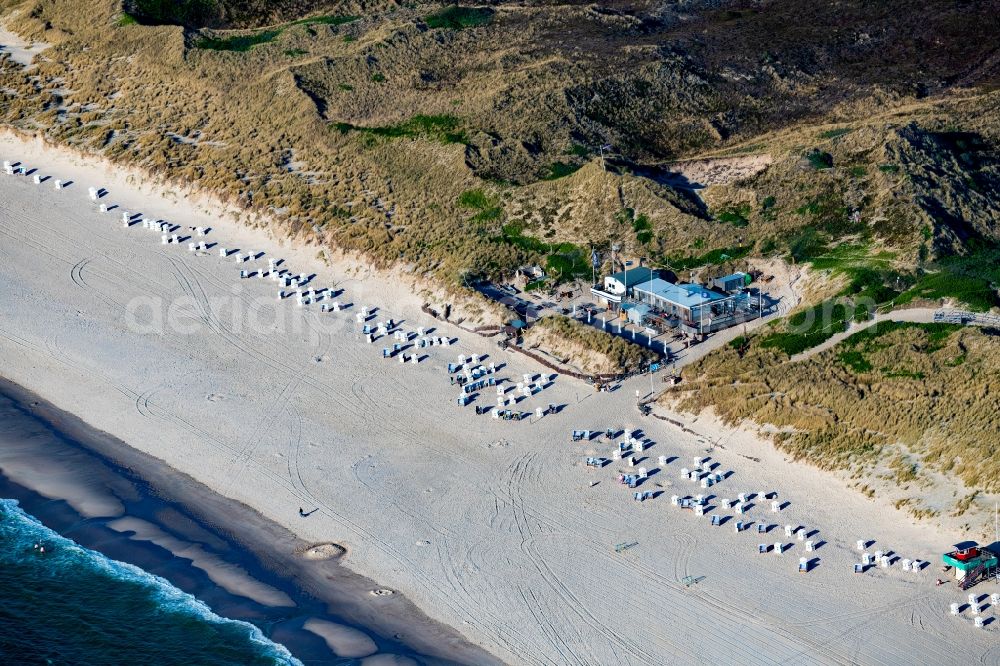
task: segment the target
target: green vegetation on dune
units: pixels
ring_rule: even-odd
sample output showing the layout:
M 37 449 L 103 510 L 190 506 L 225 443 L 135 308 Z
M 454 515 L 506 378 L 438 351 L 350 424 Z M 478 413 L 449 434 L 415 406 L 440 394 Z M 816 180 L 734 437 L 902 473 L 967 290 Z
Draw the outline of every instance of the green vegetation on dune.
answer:
M 480 189 L 466 190 L 459 196 L 458 201 L 459 206 L 477 211 L 471 220 L 475 222 L 485 222 L 497 220 L 501 218 L 503 214 L 503 209 L 494 198 L 489 196 Z
M 868 244 L 843 244 L 811 257 L 809 262 L 815 270 L 825 270 L 848 277 L 848 283 L 840 295 L 859 299 L 863 298 L 872 301 L 875 305 L 890 304 L 897 306 L 907 304 L 919 299 L 932 300 L 951 298 L 977 311 L 984 311 L 1000 306 L 1000 298 L 997 293 L 1000 288 L 1000 246 L 979 242 L 972 244 L 972 251 L 966 255 L 943 257 L 919 271 L 899 271 L 893 267 L 898 257 L 896 252 L 884 251 L 873 254 Z
M 484 7 L 462 7 L 453 5 L 433 14 L 429 15 L 424 18 L 425 23 L 432 29 L 447 29 L 456 30 L 484 26 L 491 22 L 494 14 L 494 10 Z
M 732 225 L 738 228 L 749 227 L 749 218 L 752 209 L 750 204 L 744 203 L 742 204 L 736 204 L 728 206 L 719 211 L 715 216 L 718 221 Z
M 619 224 L 630 226 L 635 235 L 636 241 L 642 245 L 646 245 L 652 241 L 654 237 L 654 233 L 651 220 L 645 213 L 641 213 L 637 214 L 633 208 L 625 208 L 616 213 L 615 218 Z
M 803 309 L 787 318 L 785 325 L 787 330 L 767 334 L 759 341 L 763 348 L 776 349 L 790 356 L 806 351 L 824 342 L 836 334 L 845 330 L 851 321 L 866 321 L 872 315 L 864 304 L 839 298 L 825 301 L 815 306 Z
M 814 270 L 830 271 L 834 276 L 841 275 L 847 277 L 847 284 L 839 295 L 867 301 L 876 306 L 889 303 L 913 283 L 914 276 L 896 271 L 893 267 L 893 263 L 897 258 L 897 254 L 889 251 L 882 251 L 873 254 L 870 245 L 862 243 L 845 243 L 812 258 L 810 262 Z
M 632 221 L 632 228 L 636 235 L 636 240 L 640 243 L 644 245 L 650 242 L 653 237 L 652 225 L 647 215 L 643 214 L 638 214 Z
M 830 169 L 834 166 L 833 157 L 830 153 L 817 150 L 809 151 L 806 156 L 810 166 L 817 170 L 825 170 Z
M 813 197 L 803 205 L 795 210 L 796 214 L 809 218 L 812 223 L 809 228 L 818 228 L 828 233 L 846 232 L 850 230 L 849 211 L 845 205 L 841 194 L 830 189 Z
M 679 256 L 653 259 L 657 264 L 676 271 L 693 269 L 708 265 L 713 265 L 743 258 L 750 254 L 753 250 L 753 246 L 736 246 L 738 247 L 721 248 L 715 249 L 699 255 Z
M 875 268 L 888 269 L 897 257 L 896 252 L 882 251 L 876 254 L 871 254 L 871 245 L 862 243 L 843 243 L 809 259 L 814 270 L 830 270 L 837 273 L 844 273 L 851 275 L 858 270 L 865 270 Z
M 932 300 L 952 298 L 979 312 L 1000 306 L 997 290 L 1000 286 L 1000 247 L 981 241 L 971 243 L 972 251 L 965 255 L 943 257 L 919 269 L 900 269 L 895 267 L 900 253 L 885 250 L 872 254 L 870 242 L 832 244 L 829 235 L 807 226 L 788 239 L 789 255 L 798 262 L 810 264 L 814 270 L 823 270 L 848 277 L 848 283 L 840 295 L 868 299 L 878 305 L 892 303 L 898 306 L 921 299 Z M 814 203 L 799 210 L 822 216 L 824 211 Z M 842 232 L 850 231 L 849 227 L 843 227 Z
M 222 51 L 243 52 L 249 51 L 252 47 L 274 41 L 281 34 L 281 30 L 267 30 L 250 34 L 225 37 L 202 37 L 195 42 L 196 48 L 208 50 Z
M 467 208 L 482 209 L 486 208 L 492 204 L 490 198 L 480 189 L 463 191 L 458 200 L 459 205 Z
M 787 258 L 794 263 L 808 262 L 810 259 L 828 250 L 827 238 L 816 229 L 810 226 L 806 226 L 791 232 L 785 236 L 784 243 L 787 247 Z
M 861 373 L 870 371 L 873 367 L 863 353 L 857 350 L 846 350 L 840 353 L 838 357 L 843 364 L 851 369 L 856 373 Z
M 575 244 L 566 242 L 558 243 L 549 243 L 525 234 L 522 224 L 514 222 L 503 226 L 500 235 L 494 238 L 494 242 L 515 247 L 523 251 L 525 259 L 543 263 L 548 273 L 561 282 L 578 277 L 591 275 L 591 268 L 588 252 Z
M 359 17 L 353 16 L 331 16 L 318 16 L 305 18 L 290 22 L 280 27 L 238 35 L 204 36 L 195 41 L 194 46 L 200 49 L 220 51 L 246 52 L 255 46 L 272 42 L 278 38 L 284 31 L 293 26 L 325 25 L 336 26 L 356 21 Z
M 1000 288 L 1000 247 L 983 243 L 973 244 L 973 250 L 968 255 L 943 257 L 930 265 L 925 273 L 921 275 L 911 287 L 896 299 L 896 304 L 905 304 L 917 299 L 932 299 L 953 298 L 968 305 L 971 310 L 986 311 L 993 307 L 1000 307 L 1000 298 L 997 293 Z
M 447 144 L 464 144 L 467 140 L 461 129 L 461 122 L 459 118 L 449 115 L 426 115 L 418 114 L 408 120 L 395 125 L 366 127 L 344 122 L 334 123 L 333 127 L 342 133 L 357 132 L 376 137 L 389 138 L 428 138 Z
M 580 169 L 580 165 L 566 163 L 557 161 L 547 167 L 543 176 L 543 180 L 554 180 L 571 175 Z
M 589 275 L 591 271 L 588 253 L 581 248 L 571 243 L 561 243 L 550 246 L 552 252 L 546 258 L 546 268 L 549 273 L 554 274 L 561 282 Z
M 548 278 L 540 278 L 529 283 L 525 285 L 524 290 L 526 292 L 530 292 L 542 290 L 549 282 Z
M 847 277 L 847 283 L 837 297 L 796 313 L 783 321 L 783 330 L 761 337 L 760 344 L 766 348 L 777 349 L 790 356 L 807 350 L 821 343 L 846 327 L 851 320 L 863 321 L 869 318 L 871 310 L 880 306 L 900 306 L 918 299 L 938 300 L 944 298 L 954 298 L 974 310 L 984 311 L 1000 304 L 996 289 L 1000 282 L 1000 251 L 990 247 L 982 247 L 967 256 L 944 258 L 935 264 L 931 273 L 900 272 L 892 267 L 898 255 L 887 251 L 872 253 L 870 247 L 864 244 L 844 244 L 812 259 L 812 268 Z
M 943 271 L 923 276 L 917 284 L 897 299 L 897 304 L 902 305 L 918 299 L 926 299 L 935 300 L 947 298 L 953 298 L 967 305 L 971 309 L 977 311 L 985 311 L 998 304 L 996 289 L 985 280 L 975 275 L 964 275 Z
M 868 227 L 852 218 L 851 211 L 845 202 L 843 190 L 829 183 L 824 183 L 821 189 L 815 192 L 801 205 L 794 209 L 794 214 L 802 218 L 803 224 L 785 236 L 784 244 L 788 249 L 789 260 L 800 263 L 812 261 L 816 258 L 828 254 L 839 246 L 841 238 L 851 235 L 858 235 L 867 239 L 872 231 Z
M 552 247 L 552 245 L 532 236 L 524 234 L 524 229 L 523 224 L 517 222 L 513 222 L 503 226 L 502 231 L 500 236 L 495 238 L 495 242 L 501 242 L 521 249 L 527 252 L 542 254 L 548 253 Z
M 845 128 L 838 128 L 821 132 L 819 136 L 823 139 L 835 139 L 846 135 L 853 131 L 851 128 Z

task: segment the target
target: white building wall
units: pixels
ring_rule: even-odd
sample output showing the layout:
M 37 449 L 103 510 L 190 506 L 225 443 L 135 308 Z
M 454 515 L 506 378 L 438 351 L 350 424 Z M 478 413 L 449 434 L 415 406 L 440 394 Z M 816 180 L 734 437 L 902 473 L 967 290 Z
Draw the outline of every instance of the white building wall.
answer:
M 607 276 L 604 281 L 604 291 L 618 296 L 624 295 L 626 290 L 624 284 L 618 280 L 610 276 Z

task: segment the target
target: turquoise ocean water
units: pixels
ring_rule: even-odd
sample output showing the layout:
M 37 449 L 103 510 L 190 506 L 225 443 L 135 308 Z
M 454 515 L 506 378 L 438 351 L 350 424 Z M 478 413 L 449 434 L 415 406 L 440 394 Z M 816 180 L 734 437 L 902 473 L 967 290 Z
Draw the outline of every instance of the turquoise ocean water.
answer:
M 15 500 L 2 499 L 0 507 L 0 664 L 144 664 L 148 665 L 195 664 L 204 666 L 241 664 L 266 666 L 300 664 L 284 647 L 269 640 L 252 624 L 219 617 L 200 601 L 161 578 L 129 564 L 112 560 L 53 532 L 20 508 Z

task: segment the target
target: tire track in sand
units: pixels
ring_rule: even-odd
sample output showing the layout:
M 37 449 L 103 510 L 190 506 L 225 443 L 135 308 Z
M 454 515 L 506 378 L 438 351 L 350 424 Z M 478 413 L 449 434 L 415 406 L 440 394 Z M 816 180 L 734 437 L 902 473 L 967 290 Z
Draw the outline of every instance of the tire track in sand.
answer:
M 616 645 L 634 658 L 644 663 L 655 663 L 656 658 L 645 650 L 637 643 L 623 636 L 616 629 L 605 624 L 593 614 L 587 605 L 581 601 L 551 568 L 544 557 L 538 551 L 523 504 L 523 482 L 529 470 L 533 464 L 537 465 L 537 459 L 541 454 L 540 450 L 522 455 L 513 462 L 508 479 L 508 498 L 511 504 L 520 538 L 522 539 L 521 548 L 531 564 L 542 579 L 563 603 L 565 610 L 571 612 L 588 626 L 611 643 Z M 581 644 L 590 651 L 589 643 L 584 636 L 580 635 Z M 591 661 L 582 661 L 579 663 L 596 663 L 597 657 L 591 652 Z M 575 626 L 571 621 L 567 626 Z

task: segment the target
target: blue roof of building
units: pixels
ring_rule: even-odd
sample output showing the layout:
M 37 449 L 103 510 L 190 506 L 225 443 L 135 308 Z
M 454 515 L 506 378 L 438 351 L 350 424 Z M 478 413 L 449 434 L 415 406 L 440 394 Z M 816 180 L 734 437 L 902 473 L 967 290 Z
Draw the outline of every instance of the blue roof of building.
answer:
M 656 274 L 655 270 L 647 267 L 636 267 L 612 274 L 610 277 L 622 283 L 627 289 L 643 282 L 648 282 L 651 278 L 655 278 Z
M 732 280 L 738 279 L 745 282 L 746 273 L 742 272 L 736 272 L 736 273 L 717 278 L 716 277 L 716 281 L 724 282 L 728 282 Z
M 661 279 L 657 278 L 643 284 L 635 286 L 635 290 L 644 293 L 650 293 L 658 298 L 683 307 L 690 308 L 727 298 L 725 295 L 715 292 L 700 285 L 682 283 L 678 284 L 673 284 Z

